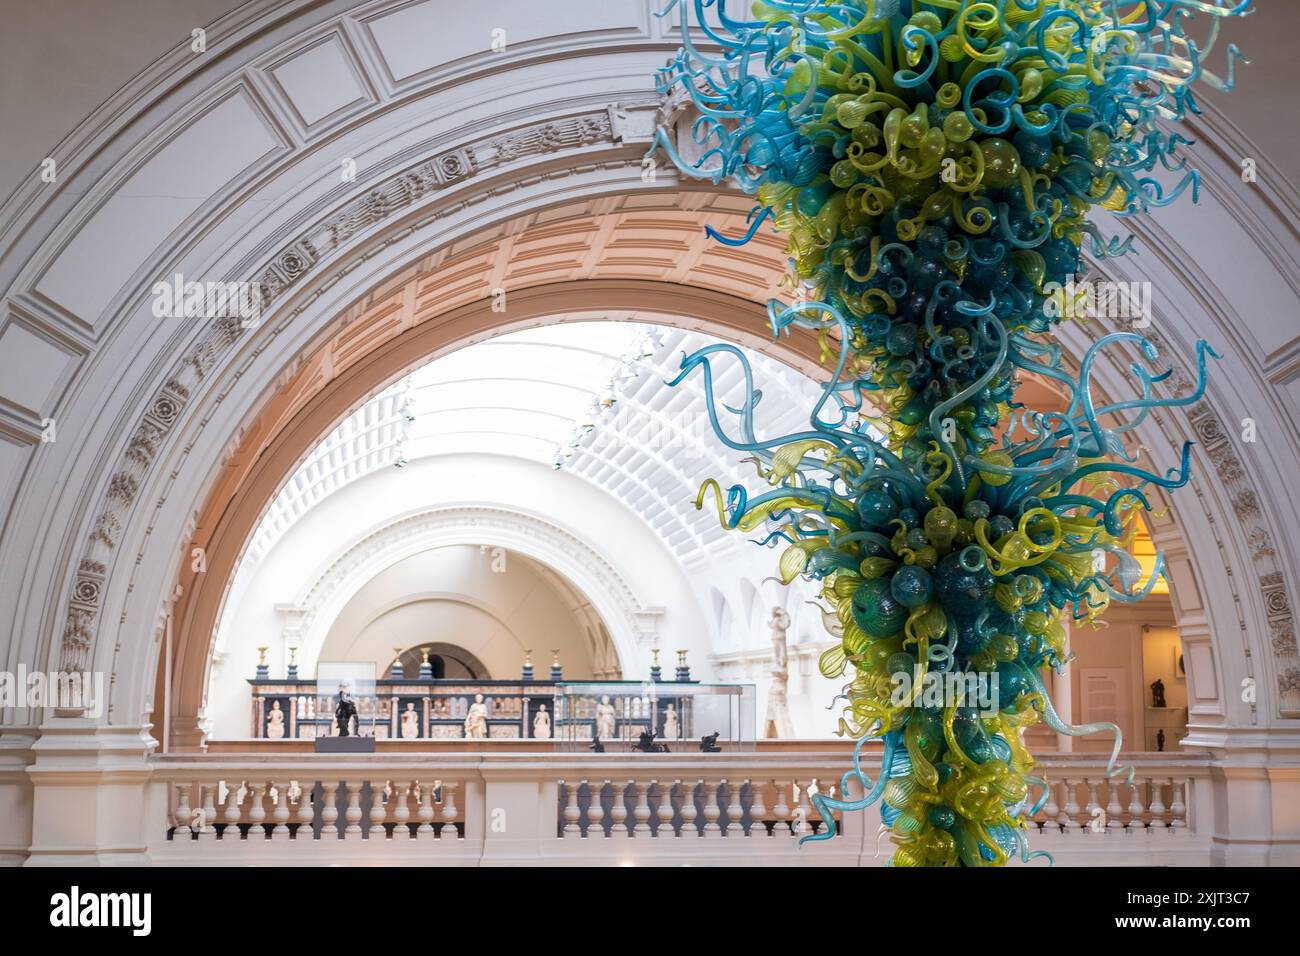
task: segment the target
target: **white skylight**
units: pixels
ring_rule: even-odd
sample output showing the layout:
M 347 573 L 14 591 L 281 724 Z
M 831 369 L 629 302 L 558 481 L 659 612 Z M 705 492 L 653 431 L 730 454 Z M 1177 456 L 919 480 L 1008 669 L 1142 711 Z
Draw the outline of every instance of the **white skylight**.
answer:
M 258 561 L 293 522 L 328 494 L 382 467 L 400 467 L 414 459 L 440 455 L 479 453 L 513 456 L 565 469 L 617 496 L 653 526 L 685 561 L 722 536 L 714 512 L 694 510 L 693 501 L 702 479 L 715 476 L 720 482 L 753 481 L 753 467 L 742 462 L 744 455 L 719 443 L 708 423 L 699 373 L 672 390 L 663 384 L 677 374 L 682 356 L 717 341 L 700 333 L 635 323 L 579 321 L 503 335 L 431 361 L 366 402 L 323 439 L 280 491 L 256 531 L 249 557 Z M 758 353 L 748 352 L 756 384 L 763 392 L 755 427 L 761 436 L 777 436 L 805 428 L 807 411 L 819 390 L 810 379 Z M 715 398 L 733 406 L 743 397 L 740 364 L 723 355 L 714 369 Z

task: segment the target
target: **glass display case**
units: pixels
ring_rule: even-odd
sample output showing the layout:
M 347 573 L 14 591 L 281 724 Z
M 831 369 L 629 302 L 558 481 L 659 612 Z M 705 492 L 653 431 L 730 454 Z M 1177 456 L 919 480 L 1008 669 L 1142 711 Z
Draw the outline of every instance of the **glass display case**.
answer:
M 316 738 L 353 736 L 375 738 L 375 724 L 379 709 L 379 703 L 376 686 L 376 665 L 372 662 L 322 662 L 317 664 L 316 703 L 313 719 Z M 342 726 L 345 716 L 347 725 L 346 734 Z M 341 702 L 347 704 L 341 710 Z
M 756 731 L 755 685 L 662 682 L 596 681 L 592 682 L 558 682 L 554 688 L 555 739 L 561 750 L 593 750 L 597 736 L 606 752 L 625 752 L 647 746 L 657 749 L 666 746 L 669 751 L 699 751 L 702 738 L 717 734 L 715 746 L 725 750 L 753 750 Z

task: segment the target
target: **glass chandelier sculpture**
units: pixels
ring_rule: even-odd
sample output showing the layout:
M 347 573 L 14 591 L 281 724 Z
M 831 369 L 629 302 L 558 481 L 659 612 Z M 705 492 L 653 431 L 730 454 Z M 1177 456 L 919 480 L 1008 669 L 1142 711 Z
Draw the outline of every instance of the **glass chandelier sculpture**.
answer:
M 656 141 L 685 175 L 733 184 L 756 198 L 746 236 L 714 240 L 743 245 L 768 221 L 788 239 L 795 303 L 770 302 L 771 330 L 812 329 L 832 370 L 806 431 L 769 440 L 756 436 L 759 397 L 742 352 L 721 343 L 684 357 L 679 377 L 702 374 L 713 428 L 726 445 L 753 458 L 769 489 L 760 494 L 706 480 L 695 505 L 714 496 L 722 523 L 780 549 L 780 577 L 787 584 L 800 575 L 819 582 L 837 645 L 820 660 L 825 676 L 845 679 L 840 733 L 859 740 L 838 797 L 813 796 L 824 825 L 808 841 L 833 837 L 833 815 L 877 803 L 894 845 L 892 866 L 996 865 L 1032 857 L 1024 832 L 1048 794 L 1021 736 L 1039 718 L 1058 734 L 1114 733 L 1108 776 L 1132 781 L 1132 769 L 1116 766 L 1122 740 L 1115 724 L 1066 725 L 1053 709 L 1042 671 L 1065 664 L 1066 620 L 1091 621 L 1111 603 L 1140 601 L 1164 571 L 1161 557 L 1146 582 L 1128 547 L 1151 488 L 1176 489 L 1190 479 L 1190 445 L 1175 470 L 1152 472 L 1127 452 L 1123 437 L 1155 409 L 1192 404 L 1204 395 L 1209 347 L 1198 342 L 1196 387 L 1180 398 L 1160 397 L 1156 347 L 1135 331 L 1106 333 L 1067 370 L 1052 327 L 1075 306 L 1068 300 L 1085 245 L 1096 259 L 1125 255 L 1132 240 L 1106 240 L 1091 219 L 1098 209 L 1121 216 L 1142 215 L 1199 188 L 1197 174 L 1185 166 L 1177 123 L 1196 109 L 1195 83 L 1228 91 L 1240 53 L 1228 45 L 1218 76 L 1208 68 L 1222 20 L 1249 13 L 1250 0 L 766 0 L 737 20 L 722 0 L 672 0 L 681 20 L 682 48 L 658 78 L 661 94 L 690 98 L 698 161 L 686 161 L 662 129 Z M 1105 403 L 1094 394 L 1091 375 L 1102 352 L 1128 346 L 1138 352 L 1131 398 Z M 1024 374 L 1049 380 L 1068 396 L 1065 412 L 1035 412 L 1015 400 Z M 742 364 L 748 393 L 738 407 L 716 405 L 711 367 L 722 360 Z M 938 678 L 946 689 L 994 686 L 991 707 L 959 694 L 929 695 Z M 882 742 L 882 769 L 874 783 L 859 764 L 866 741 Z M 855 780 L 865 796 L 847 798 Z

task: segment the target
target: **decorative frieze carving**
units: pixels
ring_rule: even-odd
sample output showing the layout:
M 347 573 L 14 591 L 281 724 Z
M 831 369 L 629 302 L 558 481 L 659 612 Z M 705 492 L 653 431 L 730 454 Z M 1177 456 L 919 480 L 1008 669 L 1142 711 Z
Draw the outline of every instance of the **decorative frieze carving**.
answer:
M 1260 516 L 1259 502 L 1254 489 L 1246 489 L 1233 497 L 1233 507 L 1238 517 L 1244 519 Z
M 300 239 L 281 252 L 265 269 L 258 280 L 261 284 L 264 303 L 274 298 L 285 288 L 307 273 L 315 264 L 318 258 L 314 245 L 308 239 Z
M 1262 527 L 1255 527 L 1248 532 L 1247 541 L 1254 559 L 1258 560 L 1275 555 L 1271 537 L 1266 529 Z
M 1295 656 L 1297 652 L 1297 644 L 1294 632 L 1294 623 L 1292 617 L 1288 615 L 1270 620 L 1270 627 L 1272 638 L 1272 645 L 1275 652 L 1280 655 L 1290 655 Z
M 1218 478 L 1229 494 L 1233 510 L 1241 524 L 1250 554 L 1258 569 L 1258 583 L 1271 633 L 1271 644 L 1278 670 L 1281 716 L 1300 716 L 1300 659 L 1294 635 L 1294 620 L 1284 575 L 1279 562 L 1258 492 L 1253 487 L 1226 428 L 1206 402 L 1200 402 L 1190 409 L 1188 419 L 1195 434 L 1202 444 Z
M 138 491 L 138 483 L 132 475 L 126 472 L 118 472 L 111 478 L 107 497 L 109 501 L 128 506 L 134 499 Z
M 163 433 L 156 421 L 151 421 L 147 416 L 138 427 L 128 445 L 125 455 L 127 461 L 146 469 L 149 465 L 157 451 L 159 443 Z

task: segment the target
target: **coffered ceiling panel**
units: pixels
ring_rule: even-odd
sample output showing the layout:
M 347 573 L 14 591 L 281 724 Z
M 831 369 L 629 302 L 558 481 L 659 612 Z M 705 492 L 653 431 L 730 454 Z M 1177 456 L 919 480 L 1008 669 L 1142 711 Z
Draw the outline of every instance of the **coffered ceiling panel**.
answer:
M 93 326 L 121 286 L 122 276 L 132 274 L 165 239 L 219 189 L 282 144 L 243 90 L 233 93 L 179 129 L 176 134 L 113 193 L 75 235 L 39 281 L 38 290 Z

